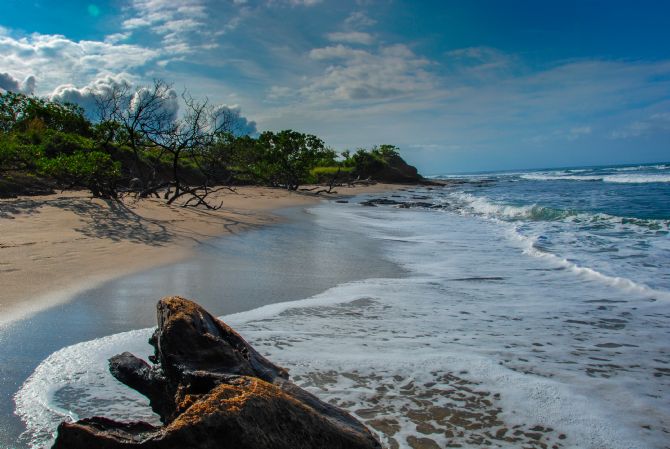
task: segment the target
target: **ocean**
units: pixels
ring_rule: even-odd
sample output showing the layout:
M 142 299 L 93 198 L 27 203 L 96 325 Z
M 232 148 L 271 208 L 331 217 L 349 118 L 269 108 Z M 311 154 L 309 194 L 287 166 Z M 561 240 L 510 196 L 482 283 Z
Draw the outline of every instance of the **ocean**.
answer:
M 401 269 L 342 283 L 307 298 L 267 305 L 221 317 L 271 360 L 288 368 L 293 380 L 322 398 L 346 408 L 376 432 L 387 448 L 493 447 L 506 448 L 669 448 L 670 440 L 670 164 L 657 164 L 438 176 L 451 182 L 447 187 L 407 187 L 396 192 L 355 198 L 346 204 L 330 202 L 307 209 L 316 230 L 331 235 L 341 230 L 379 244 L 380 254 L 351 253 L 359 267 L 385 259 Z M 22 439 L 33 448 L 48 443 L 59 420 L 98 415 L 127 419 L 155 420 L 143 398 L 116 382 L 107 372 L 106 358 L 126 350 L 147 356 L 150 329 L 140 329 L 97 338 L 60 349 L 41 362 L 15 395 L 16 412 L 28 428 Z M 361 203 L 382 198 L 387 201 L 367 207 Z

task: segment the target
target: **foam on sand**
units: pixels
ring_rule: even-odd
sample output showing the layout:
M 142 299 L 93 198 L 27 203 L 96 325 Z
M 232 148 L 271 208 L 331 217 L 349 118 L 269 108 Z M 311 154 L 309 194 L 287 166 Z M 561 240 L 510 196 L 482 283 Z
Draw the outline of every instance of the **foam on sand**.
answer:
M 670 320 L 664 304 L 651 302 L 646 293 L 618 289 L 572 273 L 553 260 L 529 256 L 499 223 L 452 213 L 361 207 L 353 204 L 313 208 L 320 226 L 348 226 L 384 242 L 388 255 L 410 272 L 404 279 L 371 279 L 343 284 L 306 300 L 273 305 L 223 318 L 272 361 L 289 368 L 293 379 L 316 394 L 347 409 L 375 429 L 388 447 L 409 448 L 418 444 L 444 446 L 448 444 L 489 447 L 523 447 L 640 448 L 660 448 L 666 446 L 670 408 L 668 401 L 670 362 L 666 338 Z M 147 405 L 107 373 L 106 357 L 127 350 L 143 356 L 150 349 L 146 342 L 151 330 L 142 330 L 83 343 L 58 351 L 40 365 L 16 396 L 17 411 L 28 425 L 28 435 L 35 448 L 48 439 L 59 420 L 98 414 L 136 418 L 149 415 Z

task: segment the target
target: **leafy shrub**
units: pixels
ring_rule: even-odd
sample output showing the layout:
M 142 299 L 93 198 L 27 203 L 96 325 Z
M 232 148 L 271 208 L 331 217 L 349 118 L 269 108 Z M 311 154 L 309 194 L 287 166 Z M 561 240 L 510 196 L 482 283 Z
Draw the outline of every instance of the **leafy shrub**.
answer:
M 354 169 L 353 167 L 335 166 L 321 166 L 313 168 L 310 173 L 311 182 L 322 183 L 331 181 L 333 177 L 337 175 L 340 177 L 344 178 L 351 174 Z
M 0 135 L 0 172 L 4 171 L 31 170 L 35 168 L 37 160 L 42 156 L 41 150 L 36 146 L 20 142 L 10 136 Z
M 119 179 L 121 171 L 121 164 L 112 160 L 109 154 L 98 151 L 90 152 L 78 152 L 68 155 L 62 154 L 54 158 L 43 158 L 38 161 L 38 169 L 40 173 L 55 179 L 69 187 L 84 187 L 90 189 L 94 196 L 115 197 L 116 184 Z
M 53 131 L 49 131 L 45 132 L 41 143 L 41 147 L 44 155 L 47 157 L 55 157 L 61 155 L 70 155 L 79 152 L 91 151 L 93 148 L 93 142 L 87 138 L 76 134 Z

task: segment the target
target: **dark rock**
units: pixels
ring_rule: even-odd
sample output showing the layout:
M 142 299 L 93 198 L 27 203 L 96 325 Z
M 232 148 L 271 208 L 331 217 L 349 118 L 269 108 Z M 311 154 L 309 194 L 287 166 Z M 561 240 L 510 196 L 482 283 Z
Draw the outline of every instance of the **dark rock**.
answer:
M 379 170 L 374 173 L 370 173 L 370 175 L 373 179 L 385 182 L 414 183 L 423 180 L 422 176 L 420 175 L 415 167 L 406 163 L 400 156 L 396 155 L 386 159 L 386 164 Z
M 393 200 L 385 198 L 378 198 L 380 199 L 376 199 L 370 200 L 370 201 L 376 204 L 387 205 L 394 205 L 401 204 L 403 203 L 396 200 Z
M 407 202 L 399 205 L 398 207 L 403 208 L 414 208 L 418 207 L 425 208 L 432 208 L 432 209 L 441 207 L 440 205 L 436 205 L 432 203 L 422 202 Z
M 371 199 L 360 203 L 361 205 L 366 206 L 387 205 L 399 205 L 404 203 L 402 202 L 385 198 L 377 198 L 375 199 Z
M 180 448 L 235 449 L 381 448 L 380 444 L 363 425 L 345 411 L 326 403 L 289 381 L 287 371 L 263 357 L 229 326 L 215 318 L 194 302 L 178 297 L 168 297 L 158 302 L 158 327 L 149 342 L 154 346 L 153 366 L 127 352 L 110 358 L 110 372 L 120 381 L 148 397 L 153 410 L 161 416 L 164 426 L 157 427 L 141 422 L 121 423 L 99 417 L 59 425 L 55 449 L 97 448 L 110 449 L 138 447 L 156 449 Z
M 337 200 L 334 202 L 339 203 L 347 203 L 350 201 L 346 200 Z

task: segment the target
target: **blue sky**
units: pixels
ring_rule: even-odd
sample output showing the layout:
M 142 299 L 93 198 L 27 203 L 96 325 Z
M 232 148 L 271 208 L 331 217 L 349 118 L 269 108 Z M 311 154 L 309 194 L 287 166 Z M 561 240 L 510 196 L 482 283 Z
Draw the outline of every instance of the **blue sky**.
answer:
M 398 145 L 404 157 L 425 173 L 666 161 L 670 160 L 670 1 L 507 1 L 247 0 L 114 0 L 97 2 L 4 0 L 0 22 L 0 88 L 18 90 L 91 105 L 91 95 L 115 83 L 145 84 L 158 77 L 173 83 L 178 92 L 187 87 L 192 94 L 234 108 L 261 130 L 290 128 L 318 135 L 337 150 L 389 143 Z

